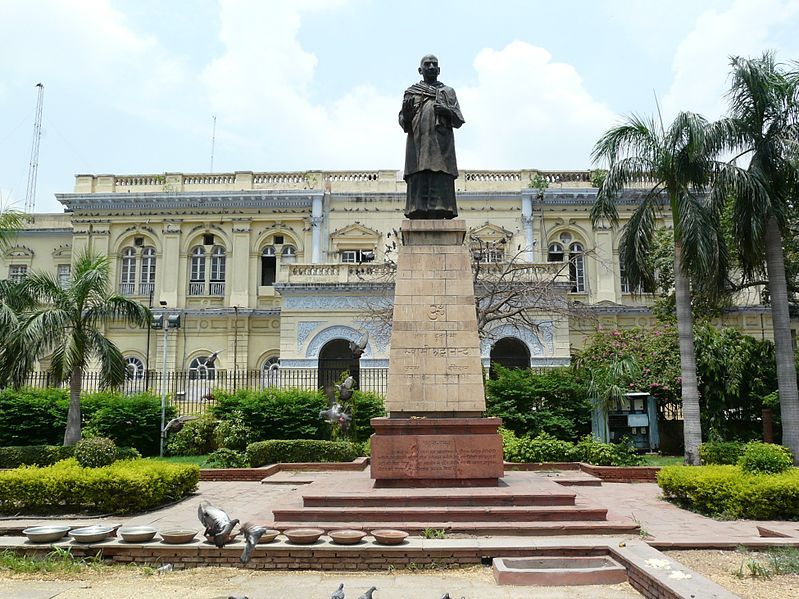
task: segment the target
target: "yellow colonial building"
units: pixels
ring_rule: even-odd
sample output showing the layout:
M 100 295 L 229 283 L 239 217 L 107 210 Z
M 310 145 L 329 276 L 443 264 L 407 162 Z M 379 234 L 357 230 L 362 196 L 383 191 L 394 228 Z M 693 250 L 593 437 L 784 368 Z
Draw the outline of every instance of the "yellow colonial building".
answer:
M 260 372 L 264 378 L 289 375 L 292 370 L 359 367 L 362 387 L 369 387 L 370 372 L 383 372 L 387 366 L 390 332 L 371 314 L 391 293 L 391 272 L 405 200 L 405 184 L 399 171 L 242 172 L 205 174 L 121 175 L 77 175 L 73 192 L 56 195 L 65 208 L 64 214 L 38 214 L 0 258 L 0 277 L 20 278 L 30 269 L 49 271 L 66 280 L 73 256 L 87 248 L 109 255 L 117 291 L 152 307 L 155 313 L 180 316 L 180 327 L 164 336 L 161 331 L 117 326 L 107 331 L 128 360 L 131 373 L 162 369 L 165 337 L 167 369 L 202 372 L 208 365 L 215 370 Z M 596 194 L 589 171 L 510 171 L 462 171 L 457 183 L 459 214 L 470 229 L 469 240 L 485 266 L 511 261 L 525 265 L 531 281 L 549 277 L 564 303 L 579 310 L 536 310 L 530 327 L 500 322 L 487 325 L 482 342 L 483 363 L 494 359 L 538 367 L 568 364 L 571 353 L 598 324 L 607 327 L 649 326 L 651 297 L 631 294 L 618 263 L 619 229 L 591 224 L 589 213 Z M 724 316 L 724 322 L 759 338 L 770 338 L 770 309 L 744 299 Z M 638 200 L 634 189 L 621 199 L 620 217 L 623 224 Z M 362 354 L 355 346 L 366 338 Z

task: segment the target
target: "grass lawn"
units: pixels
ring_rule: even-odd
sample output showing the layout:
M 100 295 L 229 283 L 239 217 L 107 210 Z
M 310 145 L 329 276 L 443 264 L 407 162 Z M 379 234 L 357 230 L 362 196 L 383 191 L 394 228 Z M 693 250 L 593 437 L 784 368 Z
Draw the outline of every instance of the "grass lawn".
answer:
M 642 464 L 644 466 L 661 466 L 682 465 L 684 462 L 684 456 L 673 456 L 651 455 L 643 455 L 644 460 Z
M 210 468 L 212 466 L 204 466 L 204 464 L 207 459 L 208 455 L 200 455 L 198 456 L 174 456 L 159 458 L 157 457 L 153 459 L 171 463 L 188 464 L 195 464 L 202 467 Z

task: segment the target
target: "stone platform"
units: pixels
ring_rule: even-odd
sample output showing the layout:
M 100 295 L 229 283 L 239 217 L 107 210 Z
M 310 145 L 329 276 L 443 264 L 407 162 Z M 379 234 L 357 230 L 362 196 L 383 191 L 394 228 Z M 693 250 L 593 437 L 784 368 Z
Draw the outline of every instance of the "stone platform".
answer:
M 312 526 L 326 529 L 351 528 L 368 531 L 380 528 L 396 528 L 416 533 L 427 528 L 443 529 L 451 533 L 515 535 L 637 534 L 639 526 L 630 520 L 608 520 L 606 508 L 578 500 L 577 494 L 550 480 L 544 479 L 533 480 L 521 473 L 507 473 L 495 487 L 399 488 L 380 488 L 364 473 L 343 473 L 332 480 L 320 480 L 304 487 L 273 506 L 274 527 L 282 530 L 293 527 Z

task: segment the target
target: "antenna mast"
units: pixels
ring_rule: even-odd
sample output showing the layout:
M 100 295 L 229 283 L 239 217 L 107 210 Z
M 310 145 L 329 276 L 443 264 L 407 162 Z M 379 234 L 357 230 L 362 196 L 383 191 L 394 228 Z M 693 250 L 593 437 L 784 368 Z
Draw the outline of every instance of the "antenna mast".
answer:
M 38 88 L 38 94 L 30 159 L 25 204 L 25 212 L 29 213 L 33 213 L 35 208 L 36 192 L 38 173 L 38 166 L 43 104 L 43 93 L 44 87 L 42 83 L 39 83 L 34 86 Z
M 216 115 L 213 115 L 212 120 L 213 120 L 212 133 L 211 147 L 210 166 L 210 173 L 214 173 L 214 165 L 213 167 L 214 159 L 215 140 L 216 120 Z

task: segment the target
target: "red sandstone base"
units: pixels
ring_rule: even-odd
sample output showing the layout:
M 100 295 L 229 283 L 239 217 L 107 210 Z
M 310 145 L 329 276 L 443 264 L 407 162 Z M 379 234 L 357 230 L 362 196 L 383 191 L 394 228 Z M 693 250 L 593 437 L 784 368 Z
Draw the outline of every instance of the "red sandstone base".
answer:
M 377 487 L 435 487 L 498 486 L 498 480 L 504 475 L 502 440 L 497 431 L 502 422 L 500 418 L 376 418 L 370 421 L 375 432 L 371 439 L 371 476 Z

